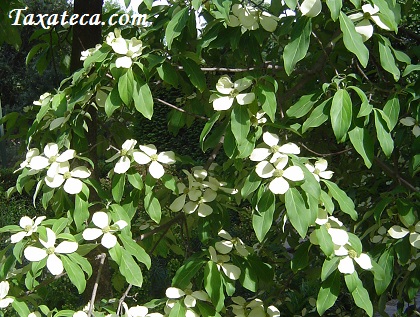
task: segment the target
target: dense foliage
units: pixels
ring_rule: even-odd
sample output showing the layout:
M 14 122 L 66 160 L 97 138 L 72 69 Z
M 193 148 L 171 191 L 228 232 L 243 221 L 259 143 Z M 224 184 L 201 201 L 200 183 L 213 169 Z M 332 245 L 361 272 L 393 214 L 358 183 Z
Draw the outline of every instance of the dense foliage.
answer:
M 107 31 L 103 43 L 82 53 L 83 67 L 61 83 L 54 92 L 42 94 L 24 114 L 10 113 L 3 118 L 9 136 L 24 136 L 27 148 L 25 160 L 16 166 L 17 184 L 7 191 L 7 196 L 33 194 L 33 204 L 44 208 L 44 214 L 23 216 L 18 223 L 0 228 L 6 240 L 0 263 L 0 305 L 7 315 L 15 311 L 21 316 L 252 316 L 343 316 L 382 313 L 389 295 L 398 298 L 401 304 L 412 302 L 420 287 L 419 261 L 420 237 L 419 204 L 420 134 L 418 40 L 411 8 L 419 9 L 414 1 L 399 3 L 393 0 L 312 0 L 263 3 L 231 1 L 174 1 L 169 5 L 155 5 L 148 0 L 139 5 L 139 12 L 148 15 L 148 25 Z M 83 301 L 78 308 L 47 301 L 51 281 L 65 277 Z M 170 109 L 162 126 L 154 144 L 142 134 L 145 120 L 162 120 L 162 108 Z M 187 131 L 200 127 L 195 149 L 174 149 Z M 170 278 L 158 272 L 168 265 Z M 93 137 L 89 133 L 94 125 L 99 133 Z M 180 136 L 167 142 L 169 134 Z

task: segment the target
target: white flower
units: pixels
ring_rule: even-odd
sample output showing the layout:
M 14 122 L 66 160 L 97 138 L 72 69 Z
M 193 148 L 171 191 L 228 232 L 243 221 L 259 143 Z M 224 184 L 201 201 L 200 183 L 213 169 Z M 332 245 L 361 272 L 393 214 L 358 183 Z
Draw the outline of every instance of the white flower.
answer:
M 370 257 L 366 253 L 362 253 L 358 256 L 356 251 L 350 248 L 348 244 L 345 246 L 336 246 L 334 251 L 336 256 L 345 256 L 339 260 L 338 270 L 344 274 L 352 274 L 355 270 L 353 260 L 362 268 L 366 270 L 372 269 L 372 265 Z
M 83 61 L 87 59 L 87 57 L 91 56 L 92 55 L 102 47 L 102 45 L 101 44 L 97 44 L 94 48 L 91 48 L 87 50 L 81 52 L 81 55 L 80 60 Z
M 332 177 L 333 173 L 332 171 L 327 171 L 328 162 L 324 159 L 320 159 L 315 162 L 314 166 L 309 163 L 305 163 L 306 168 L 312 173 L 318 182 L 320 181 L 320 178 L 329 179 Z
M 254 126 L 258 126 L 266 123 L 267 122 L 267 118 L 265 117 L 266 113 L 264 111 L 260 110 L 254 115 L 250 113 L 250 117 L 251 125 Z
M 232 7 L 232 13 L 235 15 L 230 15 L 230 21 L 228 25 L 233 27 L 241 25 L 244 30 L 255 30 L 259 28 L 259 23 L 267 32 L 274 32 L 277 27 L 277 20 L 278 18 L 266 12 L 261 11 L 254 7 L 249 5 L 243 6 L 239 4 L 234 4 Z
M 142 41 L 135 38 L 131 38 L 131 40 L 127 40 L 121 37 L 117 37 L 111 41 L 111 46 L 116 53 L 122 55 L 126 55 L 117 58 L 115 63 L 117 68 L 130 68 L 132 65 L 134 59 L 141 55 L 143 48 Z
M 263 161 L 257 164 L 255 172 L 261 177 L 264 178 L 269 178 L 274 177 L 269 184 L 269 188 L 272 193 L 277 194 L 285 194 L 290 187 L 288 182 L 286 179 L 293 181 L 300 181 L 304 179 L 304 175 L 302 169 L 298 166 L 289 166 L 288 168 L 284 169 L 288 162 L 288 157 L 285 155 L 283 155 L 277 159 L 273 167 L 273 165 L 267 161 Z
M 65 163 L 76 156 L 75 150 L 69 149 L 65 151 L 59 155 L 59 149 L 57 143 L 48 143 L 44 148 L 43 156 L 40 155 L 32 157 L 29 164 L 29 167 L 35 170 L 41 170 L 49 166 L 47 173 L 47 176 L 51 178 L 55 176 L 57 172 L 60 167 L 60 163 Z
M 83 232 L 83 238 L 88 241 L 98 239 L 102 234 L 101 244 L 105 247 L 109 249 L 115 246 L 117 242 L 117 238 L 113 233 L 117 231 L 122 229 L 128 225 L 124 220 L 120 220 L 114 223 L 114 225 L 110 226 L 110 221 L 109 217 L 107 213 L 102 211 L 99 211 L 94 213 L 92 217 L 92 221 L 97 228 L 86 228 Z
M 242 78 L 237 80 L 233 83 L 227 75 L 225 75 L 218 79 L 216 86 L 217 91 L 223 96 L 219 96 L 218 94 L 212 94 L 210 97 L 210 102 L 213 102 L 213 106 L 214 110 L 218 111 L 227 110 L 231 108 L 235 99 L 240 105 L 244 105 L 249 104 L 253 102 L 255 98 L 255 94 L 251 92 L 252 93 L 240 93 L 251 86 L 252 80 L 246 78 Z
M 41 317 L 41 313 L 37 312 L 32 312 L 27 316 L 30 317 Z
M 213 208 L 210 205 L 206 204 L 215 200 L 217 196 L 217 193 L 210 188 L 208 188 L 204 190 L 204 191 L 196 201 L 191 200 L 184 205 L 183 209 L 187 214 L 191 214 L 195 212 L 197 209 L 197 214 L 201 217 L 205 217 L 209 215 L 213 212 Z
M 227 277 L 233 280 L 235 280 L 239 279 L 241 272 L 240 268 L 233 264 L 226 262 L 230 261 L 230 256 L 226 255 L 218 255 L 215 249 L 211 246 L 209 248 L 210 257 L 213 262 L 217 265 L 219 271 L 222 270 Z
M 206 301 L 210 301 L 210 299 L 207 293 L 201 290 L 197 291 L 192 291 L 191 287 L 192 287 L 191 283 L 187 288 L 188 289 L 182 290 L 181 289 L 174 287 L 169 287 L 166 291 L 166 296 L 170 299 L 178 299 L 182 297 L 184 297 L 184 303 L 187 308 L 195 307 L 196 305 L 197 300 Z
M 82 311 L 78 311 L 74 313 L 72 317 L 88 317 L 88 314 L 86 312 Z
M 14 298 L 8 297 L 7 296 L 7 295 L 9 291 L 9 284 L 7 281 L 4 281 L 0 282 L 0 308 L 5 308 L 14 301 Z
M 88 178 L 91 174 L 87 168 L 83 166 L 77 167 L 70 171 L 69 162 L 59 163 L 56 174 L 51 177 L 47 176 L 45 177 L 45 181 L 46 185 L 52 188 L 58 188 L 64 183 L 63 189 L 70 194 L 76 194 L 80 193 L 83 187 L 83 183 L 80 179 Z
M 390 31 L 391 29 L 383 22 L 378 14 L 379 13 L 379 9 L 376 5 L 366 4 L 361 7 L 363 12 L 359 12 L 354 14 L 349 15 L 349 17 L 353 22 L 358 22 L 355 27 L 356 31 L 363 37 L 363 41 L 367 41 L 373 34 L 373 27 L 369 20 L 371 20 L 379 27 L 384 30 Z
M 34 101 L 33 104 L 38 106 L 42 106 L 44 103 L 45 101 L 45 103 L 49 102 L 49 99 L 50 101 L 52 95 L 50 95 L 52 94 L 47 92 L 47 93 L 42 94 L 39 99 L 38 101 Z
M 300 6 L 300 10 L 302 14 L 302 15 L 310 17 L 315 17 L 320 13 L 322 9 L 322 5 L 321 0 L 304 0 Z
M 32 235 L 32 233 L 37 231 L 38 224 L 39 225 L 46 217 L 44 216 L 33 218 L 32 219 L 26 216 L 25 216 L 20 219 L 19 226 L 23 229 L 25 230 L 16 233 L 11 236 L 11 243 L 16 243 L 22 240 L 24 237 Z
M 20 168 L 14 171 L 15 172 L 21 170 L 26 167 L 29 167 L 29 165 L 33 157 L 39 156 L 39 150 L 36 148 L 30 148 L 26 154 L 25 161 L 24 161 L 20 164 Z
M 118 174 L 122 174 L 126 172 L 130 167 L 131 163 L 131 157 L 134 151 L 134 148 L 137 143 L 137 141 L 133 139 L 130 139 L 125 141 L 122 145 L 122 149 L 120 151 L 110 158 L 105 161 L 107 162 L 111 162 L 118 158 L 120 158 L 119 159 L 114 168 L 114 172 Z
M 396 239 L 400 239 L 404 237 L 409 234 L 409 238 L 410 244 L 414 247 L 418 249 L 420 249 L 420 221 L 413 226 L 413 227 L 409 229 L 396 225 L 392 226 L 388 231 L 389 235 L 393 238 Z
M 242 317 L 246 316 L 255 317 L 266 317 L 267 315 L 270 317 L 280 317 L 280 312 L 276 307 L 272 305 L 268 307 L 266 312 L 264 306 L 263 301 L 257 298 L 248 303 L 246 301 L 243 297 L 239 296 L 231 298 L 234 303 L 229 307 L 232 307 L 232 311 L 236 317 Z
M 263 135 L 263 139 L 264 143 L 257 146 L 252 152 L 249 158 L 253 161 L 262 161 L 269 157 L 271 154 L 273 155 L 270 160 L 270 163 L 273 163 L 280 157 L 284 154 L 300 154 L 300 148 L 295 144 L 290 142 L 281 146 L 279 145 L 280 139 L 278 135 L 266 131 Z
M 125 308 L 126 314 L 125 316 L 128 317 L 143 317 L 147 316 L 148 312 L 148 308 L 143 306 L 134 306 L 130 308 L 129 309 L 127 305 L 124 301 L 123 303 L 123 307 Z
M 249 255 L 249 253 L 247 249 L 246 250 L 246 246 L 240 238 L 232 238 L 232 237 L 229 233 L 222 229 L 222 230 L 219 231 L 218 235 L 227 240 L 221 241 L 219 241 L 215 243 L 215 248 L 219 253 L 224 254 L 228 254 L 233 248 L 234 247 L 240 255 L 245 257 Z
M 419 124 L 414 118 L 410 117 L 405 117 L 400 120 L 400 123 L 404 125 L 405 126 L 409 126 L 409 127 L 413 126 L 412 132 L 415 137 L 418 137 L 420 134 L 420 128 Z
M 24 255 L 26 259 L 32 262 L 37 262 L 42 260 L 47 257 L 47 267 L 50 272 L 54 275 L 58 275 L 62 273 L 64 269 L 61 259 L 56 254 L 69 254 L 75 252 L 78 248 L 77 242 L 69 241 L 63 241 L 55 247 L 56 239 L 56 235 L 50 228 L 46 228 L 47 237 L 47 241 L 39 240 L 45 249 L 40 248 L 32 246 L 28 246 L 24 251 Z
M 133 157 L 135 161 L 139 164 L 146 164 L 151 163 L 149 167 L 149 172 L 153 178 L 157 179 L 161 178 L 164 174 L 164 169 L 161 163 L 166 164 L 173 164 L 176 162 L 175 157 L 175 153 L 172 151 L 161 152 L 158 155 L 156 147 L 152 144 L 147 145 L 139 145 L 140 151 L 133 152 Z

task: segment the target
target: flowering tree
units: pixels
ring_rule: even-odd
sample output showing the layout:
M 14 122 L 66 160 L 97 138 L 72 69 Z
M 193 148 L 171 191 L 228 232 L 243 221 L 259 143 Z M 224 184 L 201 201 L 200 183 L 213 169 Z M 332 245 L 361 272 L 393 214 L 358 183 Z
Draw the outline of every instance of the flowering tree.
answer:
M 0 308 L 24 316 L 247 316 L 345 315 L 350 311 L 358 315 L 382 312 L 389 293 L 409 303 L 419 291 L 418 251 L 420 247 L 419 188 L 414 178 L 419 169 L 419 101 L 417 75 L 419 68 L 405 51 L 411 39 L 395 37 L 404 11 L 395 1 L 290 0 L 267 3 L 229 1 L 192 1 L 153 6 L 152 0 L 140 4 L 139 11 L 149 16 L 147 27 L 116 29 L 105 35 L 104 42 L 82 53 L 83 67 L 68 78 L 52 93 L 44 93 L 23 116 L 7 115 L 3 121 L 16 127 L 26 137 L 27 155 L 17 170 L 18 182 L 7 194 L 31 193 L 34 204 L 46 210 L 37 218 L 22 217 L 20 223 L 0 229 L 8 242 L 0 261 Z M 202 163 L 170 151 L 161 151 L 158 144 L 139 144 L 133 135 L 134 113 L 139 113 L 152 121 L 155 106 L 172 108 L 167 125 L 173 133 L 202 121 L 205 125 L 196 143 L 209 158 Z M 145 301 L 129 293 L 143 287 L 143 273 L 153 266 L 152 257 L 160 252 L 169 256 L 183 256 L 163 296 Z M 41 292 L 51 280 L 65 275 L 86 300 L 77 311 L 47 306 Z M 125 289 L 100 284 L 104 266 L 125 283 Z M 154 91 L 170 88 L 180 91 L 177 105 L 154 96 Z M 94 144 L 86 136 L 94 119 L 99 131 Z M 189 236 L 200 242 L 193 252 L 189 247 Z M 101 170 L 93 156 L 108 167 L 105 173 L 92 172 Z

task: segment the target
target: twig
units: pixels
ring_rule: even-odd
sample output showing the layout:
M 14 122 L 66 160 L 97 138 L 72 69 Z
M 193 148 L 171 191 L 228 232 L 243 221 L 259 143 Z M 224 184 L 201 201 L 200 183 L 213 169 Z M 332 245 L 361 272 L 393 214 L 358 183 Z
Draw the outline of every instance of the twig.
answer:
M 204 72 L 219 72 L 238 73 L 251 71 L 265 69 L 283 70 L 284 68 L 283 66 L 275 65 L 268 62 L 263 66 L 259 67 L 239 68 L 218 67 L 205 67 L 199 68 Z M 183 66 L 178 66 L 179 71 L 180 70 L 184 70 Z
M 336 152 L 331 153 L 327 153 L 321 154 L 323 153 L 318 153 L 315 151 L 309 148 L 304 144 L 300 142 L 299 141 L 299 145 L 300 145 L 310 152 L 318 156 L 323 157 L 331 156 L 335 155 L 339 155 L 344 153 L 350 151 L 350 149 L 346 149 Z
M 165 228 L 172 226 L 172 224 L 176 223 L 177 222 L 181 219 L 185 217 L 184 213 L 182 212 L 180 212 L 180 213 L 169 221 L 154 229 L 146 233 L 141 235 L 134 240 L 139 241 L 141 241 L 151 236 L 156 233 L 162 231 L 167 229 Z
M 118 317 L 119 313 L 120 315 L 121 309 L 122 304 L 127 296 L 132 287 L 132 283 L 131 285 L 130 283 L 126 290 L 123 294 L 119 301 L 119 302 L 116 314 L 117 314 Z
M 398 172 L 395 171 L 385 163 L 380 160 L 379 158 L 375 157 L 374 156 L 374 161 L 378 164 L 387 175 L 390 176 L 396 180 L 402 185 L 404 186 L 410 190 L 415 192 L 419 192 L 420 191 L 409 182 L 405 179 L 400 176 Z
M 210 120 L 209 118 L 195 114 L 188 112 L 185 110 L 181 108 L 177 107 L 174 105 L 170 103 L 160 99 L 161 98 L 154 98 L 154 100 L 172 108 L 176 110 L 186 114 L 194 117 L 197 118 L 208 121 Z
M 208 169 L 213 161 L 214 161 L 224 142 L 224 135 L 222 135 L 218 143 L 213 150 L 209 157 L 204 166 L 204 169 Z
M 98 287 L 100 278 L 102 271 L 103 266 L 105 261 L 106 255 L 105 253 L 102 253 L 96 257 L 96 260 L 100 260 L 98 271 L 93 289 L 89 307 L 88 316 L 88 317 L 92 316 L 92 312 L 94 305 L 95 300 Z

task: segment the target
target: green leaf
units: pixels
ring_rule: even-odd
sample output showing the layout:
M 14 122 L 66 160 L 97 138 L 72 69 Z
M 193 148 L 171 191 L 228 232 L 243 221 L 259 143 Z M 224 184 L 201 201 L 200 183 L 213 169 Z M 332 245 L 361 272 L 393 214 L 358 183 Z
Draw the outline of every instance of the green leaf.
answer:
M 238 145 L 240 145 L 247 141 L 247 137 L 250 130 L 250 120 L 248 110 L 246 106 L 239 105 L 235 105 L 232 110 L 231 115 L 231 129 L 234 136 Z
M 186 289 L 189 284 L 191 280 L 203 266 L 206 262 L 199 258 L 191 258 L 177 270 L 172 280 L 172 285 L 181 289 Z
M 193 85 L 201 92 L 203 92 L 206 88 L 206 80 L 203 72 L 197 64 L 196 62 L 188 58 L 183 58 L 183 56 L 180 60 L 185 72 Z
M 185 317 L 186 315 L 186 309 L 184 305 L 181 304 L 183 303 L 179 301 L 175 303 L 175 304 L 172 308 L 170 312 L 169 317 Z
M 151 219 L 155 221 L 156 223 L 160 223 L 162 211 L 161 213 L 161 206 L 159 200 L 154 196 L 153 192 L 150 192 L 149 194 L 145 196 L 144 201 L 144 207 L 146 211 L 149 215 Z
M 256 174 L 255 170 L 252 170 L 250 174 L 245 178 L 245 181 L 243 186 L 241 190 L 241 194 L 243 198 L 246 198 L 247 197 L 257 189 L 261 183 L 261 178 Z
M 216 112 L 210 119 L 210 120 L 206 122 L 200 135 L 200 145 L 202 150 L 204 151 L 204 142 L 214 125 L 218 120 L 221 114 L 221 112 Z
M 109 93 L 107 98 L 105 102 L 105 112 L 108 117 L 108 118 L 112 116 L 113 112 L 119 108 L 122 104 L 123 103 L 119 95 L 118 87 L 116 86 L 114 86 L 114 87 L 110 93 Z
M 31 313 L 26 303 L 17 299 L 14 299 L 12 303 L 12 305 L 13 309 L 17 312 L 19 316 L 27 316 Z
M 125 179 L 125 174 L 120 174 L 114 173 L 112 179 L 112 190 L 111 188 L 113 199 L 114 197 L 115 202 L 119 203 L 121 200 L 124 193 Z
M 130 184 L 135 188 L 139 190 L 142 190 L 143 188 L 143 182 L 142 178 L 140 174 L 134 170 L 128 170 L 127 173 L 127 178 Z
M 272 122 L 274 122 L 277 109 L 277 100 L 275 92 L 275 88 L 272 83 L 266 82 L 260 82 L 256 88 L 255 87 L 255 92 L 257 99 L 261 104 L 262 109 L 269 117 Z
M 348 197 L 346 193 L 342 190 L 334 183 L 330 181 L 323 179 L 320 180 L 325 183 L 334 199 L 338 202 L 341 210 L 345 213 L 351 216 L 352 219 L 355 220 L 357 219 L 357 212 L 355 211 L 355 207 L 353 201 Z
M 74 252 L 70 254 L 67 254 L 67 256 L 71 261 L 75 263 L 82 268 L 82 270 L 88 275 L 88 279 L 92 274 L 92 268 L 88 260 L 79 254 L 79 252 L 81 247 L 80 245 L 79 248 L 77 251 L 78 253 Z
M 337 269 L 333 274 L 328 277 L 328 279 L 323 282 L 319 291 L 316 304 L 319 315 L 323 315 L 325 311 L 332 307 L 337 300 L 340 289 L 341 279 L 341 274 Z
M 305 203 L 302 196 L 299 191 L 295 188 L 290 188 L 285 194 L 285 202 L 286 210 L 288 218 L 293 226 L 297 231 L 302 238 L 305 238 L 308 228 L 311 224 L 308 215 L 305 213 L 309 213 L 308 209 L 306 208 Z
M 411 72 L 416 71 L 420 71 L 420 65 L 407 65 L 407 66 L 404 71 L 402 76 L 404 77 L 410 74 Z
M 365 310 L 367 314 L 371 317 L 373 316 L 373 308 L 372 303 L 370 299 L 368 291 L 363 287 L 362 283 L 358 284 L 355 290 L 351 293 L 356 305 L 361 308 Z
M 372 165 L 374 157 L 374 142 L 367 129 L 355 126 L 355 128 L 348 133 L 351 142 L 356 150 L 362 157 L 366 166 L 366 167 L 370 168 Z
M 398 25 L 401 15 L 400 8 L 400 4 L 396 5 L 396 0 L 395 2 L 387 0 L 373 0 L 373 3 L 379 7 L 380 14 L 381 20 L 385 20 L 387 25 L 392 29 L 390 30 L 397 32 L 398 30 Z
M 146 266 L 149 270 L 151 266 L 151 259 L 150 257 L 143 248 L 130 237 L 123 233 L 118 235 L 120 239 L 123 243 L 125 250 L 135 257 L 138 261 L 146 265 Z
M 252 216 L 252 222 L 254 230 L 259 241 L 262 242 L 265 236 L 270 229 L 273 221 L 274 212 L 275 208 L 275 198 L 274 194 L 270 191 L 266 190 L 262 195 L 260 199 L 257 204 L 257 209 L 258 213 L 254 212 Z
M 330 109 L 331 103 L 331 98 L 328 98 L 328 99 L 324 101 L 320 104 L 312 111 L 310 115 L 303 124 L 302 127 L 302 133 L 304 133 L 310 128 L 318 127 L 328 120 L 329 116 Z
M 135 107 L 137 110 L 139 112 L 145 117 L 150 120 L 152 118 L 153 114 L 153 108 L 154 104 L 152 94 L 149 87 L 147 83 L 141 84 L 140 82 L 136 81 L 134 85 L 135 87 L 133 91 L 133 98 Z
M 136 286 L 141 287 L 143 282 L 143 276 L 140 268 L 133 258 L 129 252 L 124 249 L 121 249 L 121 263 L 119 264 L 119 268 L 121 273 L 126 279 L 127 282 Z
M 296 64 L 306 56 L 309 47 L 310 41 L 310 35 L 312 30 L 312 26 L 311 19 L 304 17 L 300 17 L 297 21 L 296 25 L 293 28 L 291 34 L 291 39 L 284 49 L 283 57 L 286 74 L 290 75 L 294 69 Z
M 319 228 L 315 230 L 317 239 L 321 249 L 327 257 L 331 256 L 334 252 L 334 244 L 332 241 L 331 235 L 328 232 L 325 226 L 320 226 Z
M 212 302 L 215 307 L 216 311 L 221 311 L 224 307 L 225 294 L 224 294 L 221 274 L 218 269 L 217 264 L 212 261 L 208 261 L 205 266 L 204 271 L 204 286 L 206 291 L 210 297 Z
M 346 88 L 354 90 L 358 95 L 362 102 L 360 109 L 357 115 L 357 118 L 364 117 L 362 116 L 367 116 L 371 113 L 372 109 L 373 108 L 365 94 L 363 90 L 356 86 L 349 86 Z
M 340 14 L 342 6 L 342 0 L 326 0 L 327 5 L 330 10 L 331 14 L 331 18 L 335 21 L 337 20 Z
M 180 35 L 186 24 L 188 20 L 189 14 L 188 7 L 185 7 L 176 13 L 172 18 L 168 24 L 165 31 L 165 36 L 167 44 L 169 50 L 171 50 L 173 40 Z
M 389 122 L 388 118 L 384 112 L 378 109 L 374 109 L 375 121 L 375 125 L 377 136 L 377 138 L 384 153 L 389 158 L 393 151 L 394 147 L 394 142 L 390 133 L 389 130 L 387 121 Z
M 363 67 L 367 66 L 369 58 L 369 52 L 363 42 L 362 36 L 356 32 L 355 27 L 353 22 L 346 14 L 341 11 L 339 18 L 340 23 L 340 27 L 343 33 L 343 39 L 345 47 L 350 51 L 355 54 Z
M 177 87 L 179 79 L 178 78 L 177 71 L 169 62 L 165 61 L 162 65 L 157 68 L 158 73 L 162 80 L 167 83 L 173 86 L 173 87 Z
M 320 276 L 322 281 L 325 281 L 331 274 L 337 270 L 338 264 L 341 259 L 340 257 L 334 257 L 330 259 L 329 258 L 325 259 L 323 264 L 321 272 L 321 276 Z
M 338 89 L 334 95 L 332 102 L 332 105 L 330 110 L 331 122 L 334 134 L 338 142 L 344 141 L 345 137 L 350 126 L 352 121 L 352 102 L 349 93 L 344 89 Z
M 388 72 L 393 75 L 395 81 L 398 81 L 400 77 L 400 72 L 395 62 L 394 55 L 393 57 L 391 49 L 381 38 L 378 42 L 379 47 L 380 61 L 381 64 L 384 70 Z
M 376 292 L 379 295 L 385 292 L 387 288 L 391 282 L 393 278 L 394 258 L 394 251 L 391 247 L 390 249 L 385 250 L 380 257 L 378 261 L 378 265 L 383 269 L 385 274 L 384 275 L 382 279 L 377 279 L 375 275 L 374 283 Z
M 291 117 L 292 118 L 299 118 L 304 116 L 312 109 L 313 105 L 317 102 L 318 98 L 315 93 L 313 94 L 305 95 L 303 96 L 293 105 L 286 111 L 287 116 Z
M 389 131 L 392 131 L 395 127 L 398 122 L 398 120 L 400 112 L 400 104 L 399 99 L 397 94 L 395 94 L 387 101 L 383 109 L 384 114 L 388 117 L 389 121 Z
M 75 195 L 75 210 L 73 214 L 73 218 L 76 225 L 77 230 L 80 231 L 83 227 L 90 214 L 88 209 L 89 207 L 89 201 L 88 203 L 89 195 L 89 190 L 87 186 L 83 186 L 81 192 Z
M 310 241 L 306 241 L 306 242 L 299 244 L 295 250 L 293 257 L 291 261 L 291 268 L 293 271 L 295 273 L 303 269 L 308 265 L 309 261 L 309 249 L 311 245 Z
M 85 290 L 86 286 L 86 279 L 83 271 L 79 265 L 73 262 L 66 256 L 61 254 L 60 258 L 62 261 L 65 270 L 69 278 L 73 285 L 75 285 L 80 295 Z
M 119 77 L 118 82 L 118 89 L 119 95 L 122 101 L 127 105 L 129 105 L 133 99 L 134 82 L 134 78 L 133 73 L 131 68 L 129 68 L 123 75 Z

